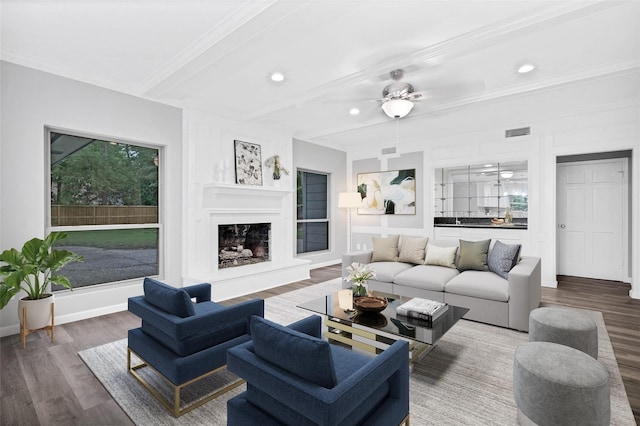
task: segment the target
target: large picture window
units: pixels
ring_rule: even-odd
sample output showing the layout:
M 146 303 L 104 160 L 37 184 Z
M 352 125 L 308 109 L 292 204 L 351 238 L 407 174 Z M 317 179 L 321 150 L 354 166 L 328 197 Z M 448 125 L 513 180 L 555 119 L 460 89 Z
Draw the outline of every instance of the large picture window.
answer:
M 68 264 L 59 272 L 69 278 L 74 288 L 115 282 L 156 275 L 160 272 L 160 253 L 161 227 L 159 209 L 159 149 L 120 141 L 109 140 L 51 130 L 48 134 L 50 150 L 50 231 L 65 231 L 69 237 L 58 242 L 57 247 L 67 249 L 85 257 L 84 262 Z M 53 291 L 62 290 L 54 287 Z
M 324 174 L 298 170 L 297 173 L 297 254 L 317 251 L 328 250 L 329 246 L 329 231 L 328 208 L 327 202 L 328 198 L 328 176 Z

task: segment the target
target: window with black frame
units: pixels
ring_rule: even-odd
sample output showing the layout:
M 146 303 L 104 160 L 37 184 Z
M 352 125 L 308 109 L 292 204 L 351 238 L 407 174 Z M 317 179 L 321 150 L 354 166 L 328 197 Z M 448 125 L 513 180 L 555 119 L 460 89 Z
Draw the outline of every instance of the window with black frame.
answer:
M 297 170 L 297 254 L 319 251 L 328 250 L 329 246 L 328 191 L 328 175 L 322 173 Z
M 59 273 L 69 278 L 74 288 L 117 282 L 149 276 L 158 275 L 160 270 L 160 241 L 162 228 L 159 218 L 159 178 L 161 165 L 158 148 L 116 140 L 50 130 L 47 134 L 50 147 L 50 180 L 49 231 L 65 231 L 69 236 L 59 241 L 55 247 L 67 249 L 84 256 L 85 262 L 66 265 Z M 53 287 L 53 291 L 64 290 Z

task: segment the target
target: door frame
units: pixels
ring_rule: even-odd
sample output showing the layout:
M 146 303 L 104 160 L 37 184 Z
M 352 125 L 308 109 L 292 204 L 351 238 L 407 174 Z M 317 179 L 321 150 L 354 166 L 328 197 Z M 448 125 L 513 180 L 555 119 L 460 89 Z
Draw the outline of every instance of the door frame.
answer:
M 630 232 L 630 217 L 629 213 L 631 204 L 630 184 L 630 180 L 631 157 L 625 156 L 613 156 L 607 157 L 606 153 L 591 153 L 572 155 L 556 155 L 555 172 L 555 207 L 554 211 L 555 227 L 555 262 L 556 276 L 558 272 L 559 258 L 560 254 L 558 248 L 559 235 L 558 224 L 558 175 L 557 170 L 559 165 L 582 164 L 596 164 L 612 160 L 621 160 L 623 171 L 625 178 L 622 185 L 622 198 L 621 202 L 622 216 L 622 255 L 621 276 L 622 282 L 631 283 L 630 268 L 629 264 L 631 243 Z M 586 158 L 583 160 L 577 159 L 573 161 L 557 161 L 561 157 L 581 157 Z M 603 158 L 589 158 L 598 156 L 603 155 Z

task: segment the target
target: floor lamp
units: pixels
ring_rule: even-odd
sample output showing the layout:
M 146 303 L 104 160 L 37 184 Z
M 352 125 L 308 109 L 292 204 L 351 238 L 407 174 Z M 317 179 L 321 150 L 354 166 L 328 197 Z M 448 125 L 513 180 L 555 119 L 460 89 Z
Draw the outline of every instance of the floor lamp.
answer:
M 340 208 L 348 208 L 348 248 L 347 253 L 352 251 L 351 217 L 351 208 L 356 208 L 360 206 L 362 198 L 359 192 L 345 192 L 339 193 L 338 206 Z

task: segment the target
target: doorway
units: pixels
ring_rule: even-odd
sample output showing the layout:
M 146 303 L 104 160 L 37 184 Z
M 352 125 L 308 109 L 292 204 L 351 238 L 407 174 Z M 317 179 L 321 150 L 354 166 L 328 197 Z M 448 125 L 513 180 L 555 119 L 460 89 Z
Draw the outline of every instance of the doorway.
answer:
M 557 198 L 556 209 L 557 274 L 615 281 L 627 281 L 628 275 L 629 225 L 629 162 L 630 152 L 620 152 L 562 157 L 558 157 L 556 189 Z

